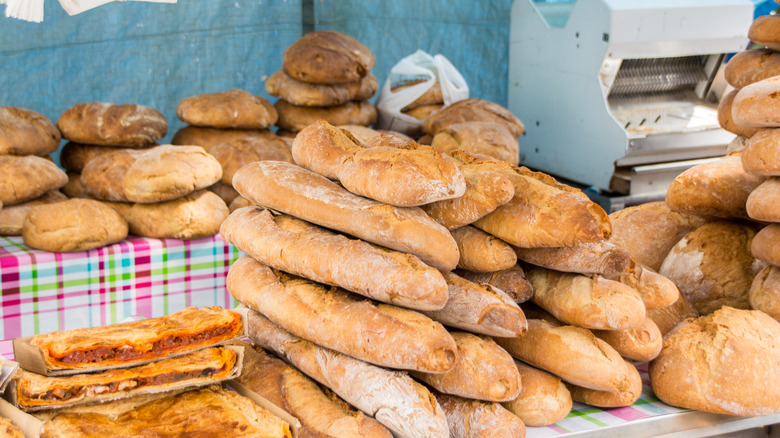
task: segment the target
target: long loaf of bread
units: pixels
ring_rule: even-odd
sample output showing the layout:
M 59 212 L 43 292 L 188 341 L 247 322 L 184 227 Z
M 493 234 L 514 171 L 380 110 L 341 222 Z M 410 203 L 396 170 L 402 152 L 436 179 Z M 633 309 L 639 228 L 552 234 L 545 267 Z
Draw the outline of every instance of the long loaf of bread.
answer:
M 517 257 L 511 246 L 505 242 L 472 226 L 465 226 L 451 231 L 453 237 L 457 243 L 460 255 L 458 268 L 481 272 L 492 272 L 512 268 L 517 262 Z
M 627 369 L 627 374 L 630 378 L 630 385 L 625 389 L 617 392 L 607 391 L 600 391 L 569 384 L 567 386 L 571 394 L 573 400 L 581 403 L 585 403 L 594 406 L 607 408 L 626 407 L 631 405 L 638 400 L 642 392 L 642 384 L 641 377 L 631 362 L 626 361 L 624 362 Z
M 669 279 L 640 264 L 636 268 L 633 272 L 616 276 L 604 275 L 608 279 L 618 281 L 635 289 L 641 296 L 646 309 L 664 308 L 676 301 L 680 294 L 679 290 L 675 284 Z
M 644 323 L 639 327 L 621 330 L 592 330 L 593 334 L 607 343 L 611 346 L 622 356 L 629 359 L 641 362 L 647 362 L 655 358 L 661 351 L 663 340 L 663 336 L 658 327 L 650 318 L 646 318 Z
M 519 259 L 531 264 L 559 271 L 586 274 L 600 274 L 616 276 L 628 274 L 636 269 L 636 262 L 630 252 L 607 241 L 567 247 L 514 248 Z
M 352 239 L 290 216 L 282 214 L 275 214 L 261 207 L 245 207 L 234 212 L 223 222 L 220 231 L 222 238 L 259 261 L 274 268 L 319 282 L 340 287 L 373 299 L 405 307 L 423 310 L 439 310 L 445 305 L 448 295 L 447 284 L 439 271 L 424 264 L 415 256 L 382 248 L 357 239 Z
M 237 171 L 233 180 L 234 188 L 245 197 L 261 205 L 325 227 L 340 231 L 379 245 L 418 256 L 424 263 L 444 271 L 449 271 L 456 267 L 459 257 L 457 245 L 448 230 L 437 223 L 418 208 L 395 207 L 355 195 L 322 176 L 289 163 L 269 161 L 263 161 L 248 164 Z
M 404 372 L 387 370 L 319 346 L 286 332 L 258 313 L 250 311 L 247 322 L 248 336 L 263 347 L 272 350 L 309 376 L 330 389 L 349 403 L 373 417 L 391 431 L 395 436 L 413 438 L 449 438 L 449 431 L 445 414 L 431 393 L 422 385 L 416 382 Z
M 519 417 L 525 425 L 533 427 L 547 426 L 565 418 L 572 408 L 572 397 L 566 386 L 559 377 L 542 370 L 537 369 L 519 361 L 515 361 L 515 365 L 520 373 L 522 381 L 522 392 L 515 400 L 501 404 L 508 410 Z
M 533 296 L 533 290 L 531 284 L 526 278 L 523 269 L 518 264 L 508 269 L 492 272 L 476 272 L 459 269 L 453 272 L 467 280 L 478 283 L 485 283 L 494 288 L 502 290 L 516 302 L 521 303 L 528 301 Z
M 451 438 L 525 438 L 526 428 L 521 419 L 503 407 L 499 404 L 466 399 L 455 396 L 435 393 L 436 399 L 444 411 L 449 425 Z

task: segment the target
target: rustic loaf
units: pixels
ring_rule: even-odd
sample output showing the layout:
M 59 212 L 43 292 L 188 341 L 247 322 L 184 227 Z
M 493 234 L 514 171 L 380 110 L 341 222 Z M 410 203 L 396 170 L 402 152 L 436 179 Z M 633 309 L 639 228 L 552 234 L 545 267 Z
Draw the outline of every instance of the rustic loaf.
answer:
M 780 222 L 780 178 L 776 177 L 770 177 L 751 192 L 746 201 L 746 210 L 749 217 L 757 221 L 770 222 Z
M 210 154 L 215 157 L 222 167 L 222 174 L 221 181 L 226 184 L 231 185 L 233 176 L 238 169 L 251 162 L 268 160 L 275 161 L 283 161 L 293 163 L 292 153 L 286 143 L 277 137 L 269 138 L 248 138 L 214 145 L 203 148 Z
M 777 243 L 780 242 L 780 224 L 770 224 L 759 231 L 754 237 L 750 247 L 752 255 L 757 259 L 766 263 L 776 266 L 780 266 L 780 245 Z
M 725 78 L 728 83 L 736 89 L 740 89 L 755 82 L 774 76 L 780 75 L 780 53 L 770 49 L 763 48 L 742 51 L 736 54 L 729 60 L 725 67 L 724 72 Z
M 377 119 L 377 110 L 369 100 L 351 101 L 337 106 L 298 106 L 280 99 L 273 103 L 279 116 L 277 124 L 280 128 L 296 132 L 320 120 L 324 120 L 334 125 L 351 125 L 349 124 L 368 126 L 374 124 Z
M 664 403 L 696 410 L 742 416 L 758 416 L 780 413 L 780 350 L 780 324 L 762 312 L 734 309 L 727 306 L 709 315 L 686 321 L 665 336 L 662 353 L 650 364 L 649 372 L 653 391 Z
M 258 206 L 258 204 L 244 197 L 239 194 L 229 205 L 229 209 L 231 213 L 243 207 Z
M 80 180 L 80 174 L 68 171 L 66 174 L 68 178 L 68 182 L 58 190 L 69 198 L 73 198 L 88 197 L 85 192 Z
M 623 357 L 634 361 L 645 362 L 652 360 L 661 352 L 663 337 L 657 325 L 652 320 L 647 317 L 640 327 L 620 330 L 593 330 L 593 334 L 600 339 L 606 342 L 616 350 Z
M 263 129 L 275 124 L 278 118 L 278 114 L 272 104 L 264 98 L 239 89 L 233 89 L 225 92 L 201 94 L 183 99 L 177 106 L 176 113 L 180 120 L 191 125 L 218 128 L 245 129 Z
M 46 193 L 64 186 L 68 181 L 67 175 L 54 163 L 44 158 L 32 155 L 22 156 L 0 155 L 0 202 L 7 207 L 13 205 L 29 201 L 39 197 Z
M 424 120 L 431 116 L 434 113 L 440 110 L 444 107 L 444 103 L 438 103 L 432 104 L 419 106 L 412 109 L 402 110 L 403 113 L 419 120 Z M 411 127 L 407 132 L 407 133 L 416 132 Z
M 114 148 L 102 146 L 89 145 L 71 142 L 67 142 L 63 147 L 60 153 L 60 163 L 65 170 L 77 173 L 81 173 L 86 163 L 92 159 L 102 155 L 110 153 L 115 150 Z
M 680 294 L 677 300 L 669 306 L 662 308 L 647 308 L 647 317 L 653 321 L 659 329 L 663 336 L 670 331 L 679 323 L 688 318 L 695 318 L 699 316 L 698 312 L 690 303 L 684 295 Z
M 334 229 L 382 246 L 416 255 L 426 264 L 445 271 L 454 269 L 459 259 L 457 245 L 449 232 L 429 217 L 420 209 L 395 207 L 357 196 L 319 175 L 289 163 L 264 161 L 247 164 L 235 173 L 233 182 L 236 189 L 245 197 L 259 204 L 325 227 Z
M 275 96 L 292 104 L 302 106 L 335 106 L 352 101 L 369 99 L 375 94 L 378 88 L 378 80 L 373 74 L 369 73 L 357 81 L 338 84 L 315 84 L 299 81 L 286 74 L 282 69 L 269 76 L 265 83 L 265 89 L 271 96 Z
M 283 70 L 289 76 L 300 81 L 317 84 L 338 84 L 358 81 L 369 73 L 376 63 L 373 53 L 361 43 L 348 35 L 335 31 L 314 31 L 306 34 L 283 52 Z
M 194 126 L 186 126 L 175 133 L 170 144 L 179 145 L 195 145 L 200 146 L 206 149 L 217 144 L 234 142 L 239 140 L 264 139 L 268 140 L 278 137 L 275 133 L 268 129 L 248 129 L 244 130 L 234 129 L 224 129 Z
M 754 279 L 749 294 L 749 300 L 752 309 L 762 311 L 776 320 L 780 321 L 780 267 L 770 265 L 763 268 Z
M 210 191 L 220 197 L 226 205 L 229 205 L 235 198 L 240 196 L 236 190 L 232 186 L 221 181 L 218 181 L 206 189 Z
M 56 122 L 64 138 L 78 143 L 107 146 L 132 147 L 143 147 L 151 145 L 165 136 L 168 127 L 167 122 L 163 114 L 156 110 L 147 106 L 130 104 L 121 105 L 99 102 L 80 103 L 65 111 Z
M 440 81 L 435 81 L 422 95 L 401 109 L 402 112 L 408 111 L 422 106 L 436 104 L 443 104 L 444 102 Z M 412 81 L 391 87 L 391 91 L 395 93 L 407 88 L 408 88 L 416 85 L 424 81 Z
M 480 272 L 491 272 L 508 269 L 516 265 L 517 257 L 511 246 L 505 242 L 472 226 L 467 225 L 450 231 L 458 246 L 460 257 L 457 268 Z
M 233 212 L 223 223 L 220 231 L 222 238 L 259 261 L 274 268 L 319 282 L 340 287 L 373 299 L 405 307 L 426 310 L 440 310 L 447 302 L 448 290 L 446 282 L 439 271 L 424 264 L 415 256 L 382 248 L 357 239 L 352 239 L 287 215 L 275 214 L 261 207 L 247 207 Z
M 669 279 L 661 275 L 642 265 L 638 265 L 634 271 L 630 273 L 617 276 L 605 276 L 605 278 L 618 281 L 633 288 L 639 293 L 646 308 L 646 309 L 667 307 L 677 300 L 680 294 L 679 290 L 675 284 Z
M 65 201 L 69 198 L 57 190 L 53 190 L 36 199 L 15 205 L 3 207 L 0 202 L 0 235 L 21 235 L 23 223 L 25 218 L 29 212 L 34 206 L 48 204 Z
M 517 258 L 525 262 L 550 269 L 567 272 L 587 274 L 602 274 L 608 277 L 612 277 L 629 274 L 636 269 L 636 263 L 632 255 L 629 251 L 606 241 L 601 242 L 582 244 L 569 247 L 553 247 L 523 248 L 515 247 Z
M 780 17 L 773 15 L 762 15 L 757 17 L 752 23 L 748 31 L 748 39 L 760 45 L 765 46 L 773 50 L 780 50 Z
M 757 128 L 744 126 L 735 122 L 732 114 L 733 104 L 739 90 L 732 90 L 732 91 L 724 95 L 719 103 L 717 115 L 719 125 L 724 129 L 738 136 L 749 138 L 760 130 Z
M 727 155 L 731 154 L 732 152 L 736 152 L 744 150 L 746 144 L 749 139 L 741 136 L 737 136 L 727 145 L 726 154 Z
M 580 387 L 571 384 L 567 385 L 569 391 L 573 400 L 582 403 L 594 406 L 605 408 L 628 407 L 638 400 L 642 392 L 642 382 L 640 374 L 636 371 L 636 367 L 627 361 L 624 361 L 626 367 L 629 368 L 630 384 L 626 389 L 617 392 L 609 391 L 603 391 Z
M 361 143 L 365 145 L 366 142 L 372 138 L 386 132 L 391 132 L 389 131 L 383 131 L 359 125 L 338 125 L 337 127 L 344 130 L 348 131 L 357 140 Z M 395 133 L 401 135 L 403 134 L 397 133 Z
M 503 291 L 517 303 L 522 303 L 527 301 L 533 296 L 533 290 L 531 284 L 525 277 L 524 271 L 518 264 L 511 268 L 504 270 L 493 272 L 476 272 L 459 269 L 453 272 L 467 280 L 477 283 L 485 283 L 492 287 Z
M 742 164 L 746 172 L 767 176 L 780 176 L 780 129 L 765 129 L 759 131 L 747 141 L 741 155 Z
M 439 393 L 435 393 L 437 401 L 445 413 L 449 427 L 451 438 L 504 438 L 509 437 L 524 438 L 526 433 L 525 426 L 519 417 L 510 412 L 499 404 L 465 399 L 458 397 Z
M 38 112 L 28 109 L 5 106 L 0 106 L 0 155 L 44 155 L 54 153 L 60 145 L 61 135 L 56 126 L 47 118 Z
M 436 133 L 432 141 L 432 147 L 444 153 L 448 153 L 458 150 L 485 155 L 517 165 L 519 161 L 519 145 L 517 140 L 505 126 L 497 123 L 472 121 L 452 124 Z
M 464 122 L 477 121 L 496 123 L 506 127 L 514 137 L 519 137 L 523 135 L 524 131 L 524 124 L 506 108 L 495 103 L 476 98 L 472 98 L 456 102 L 443 109 L 432 116 L 427 118 L 422 128 L 425 133 L 434 135 L 451 125 Z
M 734 123 L 747 128 L 767 128 L 780 127 L 780 113 L 777 108 L 776 98 L 777 94 L 780 90 L 780 77 L 771 77 L 746 86 L 738 91 L 732 103 L 732 117 Z M 741 136 L 749 137 L 746 134 Z
M 522 381 L 522 389 L 520 395 L 515 400 L 501 404 L 508 410 L 519 417 L 526 426 L 537 427 L 546 426 L 562 419 L 572 410 L 572 398 L 569 391 L 560 378 L 554 375 L 527 365 L 515 360 L 515 365 L 520 373 Z

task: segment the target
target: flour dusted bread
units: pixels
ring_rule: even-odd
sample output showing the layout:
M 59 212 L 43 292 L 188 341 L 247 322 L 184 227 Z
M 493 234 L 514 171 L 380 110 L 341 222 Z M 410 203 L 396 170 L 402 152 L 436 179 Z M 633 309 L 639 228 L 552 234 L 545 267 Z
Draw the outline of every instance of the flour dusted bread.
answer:
M 611 346 L 623 357 L 634 361 L 645 362 L 652 360 L 661 352 L 663 337 L 658 327 L 651 318 L 646 318 L 642 324 L 638 327 L 620 330 L 592 330 L 593 334 L 607 343 Z M 638 393 L 634 394 L 638 397 Z
M 261 129 L 266 128 L 276 123 L 278 116 L 273 105 L 264 98 L 240 89 L 234 89 L 223 92 L 196 95 L 183 99 L 177 106 L 176 113 L 180 120 L 191 125 L 219 128 L 248 129 Z
M 292 154 L 286 143 L 277 137 L 269 138 L 251 138 L 222 143 L 207 147 L 204 149 L 218 160 L 222 167 L 222 174 L 221 181 L 226 184 L 231 185 L 233 176 L 238 169 L 251 162 L 267 160 L 278 161 L 293 162 Z
M 128 222 L 130 234 L 147 237 L 189 240 L 212 236 L 218 233 L 221 224 L 227 218 L 229 211 L 224 201 L 213 192 L 205 190 L 199 190 L 176 199 L 158 203 L 145 203 L 125 204 L 125 208 L 119 210 Z M 112 203 L 115 208 L 117 203 Z
M 719 104 L 717 115 L 719 124 L 722 128 L 738 136 L 749 138 L 759 131 L 759 128 L 745 126 L 736 122 L 735 121 L 732 115 L 733 104 L 739 90 L 736 89 L 724 95 Z
M 747 141 L 741 155 L 742 163 L 746 172 L 767 176 L 780 176 L 780 129 L 764 129 L 757 133 Z
M 565 384 L 556 376 L 545 371 L 540 370 L 515 360 L 515 365 L 520 373 L 522 381 L 522 389 L 520 394 L 515 400 L 501 404 L 506 408 L 521 419 L 526 426 L 536 427 L 545 426 L 552 424 L 564 418 L 572 409 L 572 397 Z
M 680 294 L 677 300 L 669 306 L 661 308 L 647 308 L 647 317 L 653 321 L 659 329 L 663 336 L 670 331 L 678 324 L 688 318 L 695 318 L 700 315 L 690 303 L 684 295 Z
M 350 124 L 368 126 L 374 124 L 377 118 L 376 108 L 368 100 L 352 101 L 337 106 L 300 106 L 292 104 L 280 99 L 273 104 L 279 115 L 277 125 L 281 128 L 297 132 L 320 120 L 324 120 L 333 125 L 346 125 Z
M 611 391 L 603 391 L 579 387 L 571 384 L 567 385 L 573 400 L 582 403 L 604 408 L 628 407 L 638 400 L 642 392 L 642 382 L 640 374 L 636 370 L 633 364 L 625 360 L 625 366 L 630 370 L 627 374 L 630 378 L 630 385 L 625 389 L 617 392 Z
M 511 246 L 505 242 L 472 226 L 465 226 L 451 231 L 458 245 L 460 256 L 457 268 L 480 272 L 492 272 L 512 268 L 517 262 L 517 257 Z
M 778 104 L 775 102 L 778 91 L 780 91 L 780 77 L 775 76 L 750 84 L 739 90 L 734 98 L 732 105 L 732 115 L 734 123 L 747 128 L 767 128 L 780 127 L 780 112 L 778 109 Z
M 448 422 L 451 438 L 496 438 L 509 437 L 524 438 L 526 433 L 525 426 L 519 417 L 513 414 L 499 404 L 465 399 L 445 394 L 435 393 L 437 401 L 444 411 Z
M 119 105 L 99 102 L 80 103 L 65 111 L 57 121 L 57 126 L 62 133 L 63 137 L 73 142 L 105 146 L 140 147 L 148 146 L 164 137 L 168 129 L 167 121 L 161 112 L 147 106 L 131 104 Z
M 6 207 L 32 200 L 61 187 L 67 183 L 69 177 L 57 165 L 47 159 L 31 155 L 24 156 L 0 155 L 0 197 L 0 201 Z
M 566 272 L 588 274 L 603 274 L 609 277 L 629 274 L 636 269 L 636 262 L 630 252 L 607 241 L 585 244 L 567 247 L 514 248 L 519 259 L 532 264 L 550 269 Z
M 444 306 L 448 297 L 447 284 L 439 271 L 424 264 L 415 256 L 390 250 L 356 239 L 352 239 L 290 216 L 274 213 L 261 207 L 250 207 L 234 211 L 221 225 L 221 237 L 259 261 L 274 268 L 320 282 L 340 287 L 377 300 L 415 309 L 436 310 Z
M 780 412 L 780 382 L 777 378 L 780 373 L 780 324 L 762 312 L 736 309 L 726 306 L 714 313 L 684 322 L 665 336 L 662 353 L 650 364 L 649 372 L 654 393 L 664 402 L 671 405 L 710 412 L 742 416 L 760 416 Z
M 780 75 L 780 53 L 770 49 L 762 48 L 742 51 L 736 54 L 728 61 L 724 70 L 725 80 L 736 89 L 740 89 L 755 82 L 775 76 Z
M 125 239 L 128 232 L 128 223 L 114 210 L 97 201 L 86 199 L 71 199 L 66 201 L 36 206 L 30 209 L 24 221 L 22 229 L 22 236 L 25 244 L 33 248 L 54 252 L 65 252 L 84 251 L 108 245 Z
M 749 293 L 749 297 L 751 308 L 762 311 L 776 320 L 780 321 L 780 267 L 770 265 L 763 268 L 754 279 Z
M 373 53 L 357 40 L 343 33 L 335 31 L 314 31 L 304 35 L 283 53 L 283 70 L 289 76 L 300 81 L 318 84 L 334 84 L 358 81 L 369 73 L 376 63 Z
M 508 128 L 503 125 L 495 123 L 474 121 L 452 124 L 437 132 L 432 140 L 432 147 L 442 152 L 449 153 L 456 150 L 462 150 L 472 153 L 486 155 L 497 159 L 506 161 L 517 166 L 519 162 L 519 144 Z
M 780 50 L 780 17 L 773 15 L 763 15 L 756 18 L 752 23 L 748 32 L 748 37 L 751 41 L 774 50 Z
M 0 235 L 21 235 L 24 219 L 32 208 L 38 205 L 48 204 L 65 201 L 69 198 L 57 190 L 55 190 L 45 194 L 42 196 L 33 200 L 11 206 L 0 207 Z
M 777 244 L 780 242 L 780 224 L 771 224 L 760 230 L 754 237 L 750 248 L 753 255 L 756 259 L 775 266 L 780 266 L 780 245 Z
M 749 217 L 755 220 L 766 222 L 780 222 L 780 178 L 776 177 L 771 177 L 758 186 L 748 197 L 746 204 L 746 210 Z
M 245 165 L 234 176 L 233 185 L 244 197 L 267 207 L 325 227 L 335 229 L 373 243 L 403 252 L 414 254 L 430 266 L 447 271 L 454 269 L 459 259 L 457 245 L 449 232 L 429 217 L 420 209 L 395 207 L 357 196 L 319 175 L 289 163 L 265 161 Z
M 58 149 L 61 139 L 60 131 L 50 120 L 38 112 L 28 109 L 5 106 L 0 106 L 0 155 L 44 155 L 53 153 Z
M 239 140 L 262 139 L 270 140 L 277 136 L 274 132 L 268 129 L 223 129 L 207 127 L 193 126 L 186 126 L 175 133 L 170 144 L 179 145 L 195 145 L 200 146 L 206 149 L 212 146 L 223 143 L 231 143 Z
M 520 120 L 504 107 L 495 103 L 476 98 L 460 100 L 440 111 L 433 116 L 427 118 L 422 128 L 425 133 L 434 135 L 451 125 L 464 122 L 477 121 L 496 123 L 506 127 L 514 137 L 520 137 L 524 132 L 524 126 Z
M 302 106 L 334 106 L 357 100 L 363 100 L 371 98 L 376 92 L 378 88 L 378 80 L 373 74 L 369 73 L 357 81 L 337 84 L 314 84 L 294 79 L 281 70 L 271 75 L 265 83 L 265 89 L 271 96 L 275 96 L 292 104 Z
M 517 303 L 522 303 L 530 299 L 533 294 L 533 289 L 530 283 L 525 277 L 524 271 L 518 264 L 508 269 L 492 272 L 476 272 L 459 269 L 453 272 L 465 279 L 477 283 L 485 283 L 492 287 L 503 291 Z
M 678 287 L 669 279 L 642 265 L 638 265 L 632 273 L 615 276 L 604 276 L 608 279 L 618 281 L 633 288 L 639 293 L 646 308 L 646 309 L 663 308 L 668 306 L 677 300 L 680 294 Z

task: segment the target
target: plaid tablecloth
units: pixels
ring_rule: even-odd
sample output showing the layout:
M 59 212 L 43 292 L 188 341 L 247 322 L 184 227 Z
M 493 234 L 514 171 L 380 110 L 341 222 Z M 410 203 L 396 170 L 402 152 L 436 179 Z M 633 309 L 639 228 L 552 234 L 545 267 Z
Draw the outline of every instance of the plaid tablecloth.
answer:
M 204 239 L 185 241 L 170 239 L 161 240 L 130 236 L 126 241 L 90 251 L 71 253 L 54 253 L 30 249 L 22 243 L 21 237 L 0 235 L 0 314 L 2 321 L 0 332 L 0 354 L 10 351 L 10 339 L 39 333 L 116 323 L 131 315 L 140 315 L 148 318 L 166 315 L 190 306 L 218 306 L 232 308 L 238 305 L 225 289 L 225 280 L 229 267 L 241 254 L 238 250 L 217 235 Z

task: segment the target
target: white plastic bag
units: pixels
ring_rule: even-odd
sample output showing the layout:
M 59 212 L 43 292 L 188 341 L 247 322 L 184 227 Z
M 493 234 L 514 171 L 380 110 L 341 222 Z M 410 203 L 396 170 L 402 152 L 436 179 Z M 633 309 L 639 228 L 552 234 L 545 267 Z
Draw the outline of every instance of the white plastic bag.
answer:
M 419 49 L 418 51 L 402 59 L 392 68 L 377 101 L 378 118 L 377 127 L 381 129 L 391 130 L 404 133 L 412 133 L 419 130 L 424 121 L 402 113 L 401 110 L 428 91 L 437 81 L 441 83 L 442 95 L 445 107 L 455 102 L 469 98 L 469 89 L 465 80 L 456 68 L 441 54 L 433 56 Z M 423 81 L 418 84 L 395 91 L 391 91 L 393 87 L 416 81 Z

